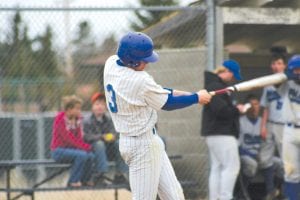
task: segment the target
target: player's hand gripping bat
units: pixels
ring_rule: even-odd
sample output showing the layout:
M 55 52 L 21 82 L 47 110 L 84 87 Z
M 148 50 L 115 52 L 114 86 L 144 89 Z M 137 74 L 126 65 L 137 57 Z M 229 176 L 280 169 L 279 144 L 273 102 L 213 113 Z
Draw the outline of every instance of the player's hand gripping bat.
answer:
M 288 79 L 286 74 L 284 73 L 276 73 L 276 74 L 264 76 L 247 81 L 245 81 L 223 89 L 212 91 L 208 92 L 213 96 L 213 95 L 222 94 L 229 92 L 249 91 L 255 89 L 261 88 L 266 86 L 278 84 L 283 82 L 287 80 Z

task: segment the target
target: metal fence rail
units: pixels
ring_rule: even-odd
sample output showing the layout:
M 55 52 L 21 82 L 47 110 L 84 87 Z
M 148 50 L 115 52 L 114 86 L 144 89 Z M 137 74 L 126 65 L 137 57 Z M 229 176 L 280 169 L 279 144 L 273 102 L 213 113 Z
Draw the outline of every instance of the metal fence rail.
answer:
M 160 55 L 160 61 L 156 64 L 150 65 L 149 72 L 160 83 L 164 86 L 178 89 L 194 91 L 201 89 L 203 85 L 202 74 L 209 61 L 207 57 L 207 21 L 207 12 L 206 3 L 189 6 L 113 7 L 48 7 L 44 6 L 34 7 L 8 7 L 0 6 L 0 21 L 2 25 L 0 32 L 0 144 L 0 160 L 19 160 L 46 159 L 50 158 L 50 146 L 53 119 L 55 113 L 61 109 L 61 98 L 66 95 L 75 94 L 83 99 L 83 112 L 88 113 L 91 109 L 90 97 L 93 93 L 103 89 L 102 82 L 102 76 L 105 60 L 116 51 L 117 42 L 122 35 L 129 31 L 135 31 L 132 27 L 133 23 L 141 24 L 135 13 L 159 12 L 167 13 L 160 21 L 142 30 L 153 38 L 156 48 Z M 195 189 L 186 191 L 189 198 L 205 198 L 207 191 L 207 173 L 208 169 L 206 148 L 200 136 L 200 117 L 201 109 L 189 109 L 184 111 L 176 111 L 172 116 L 161 112 L 158 124 L 159 134 L 166 139 L 168 153 L 172 155 L 182 155 L 183 159 L 172 161 L 178 177 L 182 180 L 193 180 L 200 184 Z M 38 180 L 46 176 L 49 170 L 45 165 L 35 168 L 17 167 L 12 177 L 12 184 L 16 186 L 32 184 L 32 180 Z M 68 174 L 66 174 L 52 184 L 58 186 L 64 185 Z M 90 199 L 101 198 L 101 194 L 92 193 L 83 199 Z M 62 193 L 65 198 L 72 198 L 71 193 Z M 192 32 L 194 37 L 187 37 L 185 32 Z M 0 184 L 3 184 L 2 178 Z

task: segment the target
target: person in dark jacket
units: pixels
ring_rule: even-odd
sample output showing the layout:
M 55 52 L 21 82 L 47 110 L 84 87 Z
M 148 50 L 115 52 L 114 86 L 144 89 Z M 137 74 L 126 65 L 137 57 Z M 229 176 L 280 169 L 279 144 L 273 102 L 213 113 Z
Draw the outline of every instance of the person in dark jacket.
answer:
M 217 95 L 212 98 L 210 103 L 204 106 L 202 118 L 202 136 L 204 136 L 208 147 L 210 159 L 209 191 L 209 200 L 228 200 L 233 199 L 233 191 L 237 176 L 238 176 L 240 168 L 240 162 L 238 150 L 239 118 L 240 113 L 244 110 L 244 106 L 240 104 L 236 106 L 233 104 L 233 100 L 229 93 L 225 94 Z M 227 60 L 223 62 L 223 66 L 217 68 L 212 72 L 205 72 L 205 88 L 209 91 L 226 88 L 228 84 L 235 80 L 241 80 L 240 67 L 236 61 L 232 60 Z
M 128 171 L 128 167 L 123 160 L 120 155 L 119 150 L 118 135 L 115 129 L 112 121 L 110 117 L 107 113 L 105 97 L 103 93 L 96 92 L 91 98 L 92 108 L 92 114 L 84 120 L 84 140 L 92 145 L 93 151 L 95 155 L 95 170 L 96 178 L 103 177 L 106 172 L 108 172 L 108 162 L 109 158 L 110 158 L 116 161 L 117 172 L 115 176 L 115 180 L 117 183 L 126 181 Z

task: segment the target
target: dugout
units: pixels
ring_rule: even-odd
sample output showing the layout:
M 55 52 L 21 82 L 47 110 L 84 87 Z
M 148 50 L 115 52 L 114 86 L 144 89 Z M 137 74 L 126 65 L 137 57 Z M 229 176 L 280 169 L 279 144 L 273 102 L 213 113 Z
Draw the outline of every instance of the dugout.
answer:
M 242 69 L 242 77 L 246 80 L 265 75 L 270 74 L 270 46 L 286 46 L 288 51 L 288 58 L 291 54 L 300 53 L 300 40 L 296 37 L 300 36 L 300 2 L 296 0 L 287 1 L 283 0 L 268 1 L 264 0 L 215 0 L 214 32 L 213 36 L 214 42 L 214 58 L 215 66 L 221 64 L 224 58 L 231 58 L 240 62 Z M 194 91 L 203 86 L 203 72 L 207 66 L 207 38 L 208 34 L 207 30 L 207 10 L 184 10 L 173 12 L 156 24 L 143 31 L 154 39 L 154 43 L 159 50 L 161 61 L 149 68 L 150 73 L 154 76 L 156 81 L 164 86 L 169 86 L 173 88 Z M 209 167 L 207 150 L 203 138 L 199 137 L 201 116 L 201 108 L 192 108 L 171 113 L 160 112 L 158 125 L 167 141 L 168 153 L 183 154 L 184 160 L 173 163 L 177 176 L 192 177 L 200 183 L 200 187 L 195 191 L 200 199 L 207 195 L 207 178 Z M 191 6 L 205 6 L 205 0 L 193 2 Z M 242 100 L 248 93 L 240 93 L 237 99 Z M 261 95 L 261 90 L 254 90 L 257 95 Z
M 214 1 L 213 32 L 209 32 L 207 19 L 210 13 L 206 9 L 205 0 L 198 0 L 191 4 L 191 6 L 203 7 L 205 9 L 195 10 L 184 10 L 174 12 L 156 24 L 146 29 L 145 33 L 149 34 L 153 39 L 158 48 L 164 49 L 191 48 L 197 47 L 204 48 L 208 48 L 208 36 L 213 33 L 214 51 L 213 65 L 216 66 L 222 63 L 223 59 L 228 58 L 232 58 L 240 62 L 242 69 L 242 73 L 245 80 L 271 73 L 269 68 L 270 54 L 270 47 L 275 46 L 283 46 L 287 47 L 289 55 L 300 52 L 300 41 L 298 37 L 300 34 L 300 1 L 294 0 L 287 1 L 281 0 L 265 1 L 267 0 L 253 0 L 249 1 L 239 0 L 218 0 Z

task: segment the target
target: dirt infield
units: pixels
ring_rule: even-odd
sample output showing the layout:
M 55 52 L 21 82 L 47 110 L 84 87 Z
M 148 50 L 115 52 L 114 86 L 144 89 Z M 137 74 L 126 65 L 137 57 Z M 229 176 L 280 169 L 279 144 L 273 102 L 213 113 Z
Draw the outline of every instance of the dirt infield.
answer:
M 96 200 L 94 199 L 101 200 L 114 200 L 114 190 L 101 190 L 97 191 L 68 191 L 60 192 L 62 191 L 56 192 L 36 192 L 35 195 L 35 200 L 66 200 L 70 199 L 75 200 Z M 118 189 L 119 198 L 117 199 L 122 200 L 130 200 L 131 198 L 131 193 L 128 191 L 124 189 L 120 189 L 119 191 Z M 0 199 L 6 199 L 5 193 L 1 193 L 0 195 Z M 20 198 L 20 200 L 30 200 L 30 197 L 25 197 L 25 196 Z

